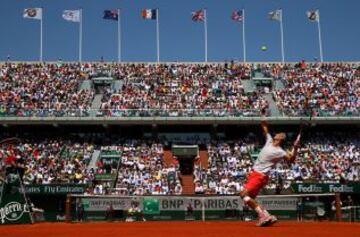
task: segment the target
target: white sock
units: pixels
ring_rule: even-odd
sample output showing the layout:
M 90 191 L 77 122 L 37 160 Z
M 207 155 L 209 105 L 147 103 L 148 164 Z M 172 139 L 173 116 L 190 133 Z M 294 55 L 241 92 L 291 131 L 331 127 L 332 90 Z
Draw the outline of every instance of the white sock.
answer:
M 255 210 L 259 216 L 263 214 L 264 213 L 262 208 L 259 206 L 258 205 L 255 209 Z

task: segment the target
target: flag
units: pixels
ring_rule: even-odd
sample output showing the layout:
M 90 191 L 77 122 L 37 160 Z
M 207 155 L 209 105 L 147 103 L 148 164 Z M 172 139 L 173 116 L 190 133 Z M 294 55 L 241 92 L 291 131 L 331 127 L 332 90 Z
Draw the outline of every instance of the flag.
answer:
M 156 20 L 157 18 L 157 9 L 143 9 L 141 13 L 141 14 L 143 18 L 143 19 L 152 20 Z
M 64 10 L 62 16 L 64 20 L 74 22 L 80 22 L 81 15 L 80 10 Z
M 23 17 L 26 18 L 31 19 L 42 20 L 42 8 L 26 8 L 25 10 L 24 8 Z
M 238 10 L 240 11 L 234 11 L 232 14 L 231 19 L 235 21 L 242 21 L 243 19 L 243 10 Z
M 205 17 L 204 10 L 199 10 L 195 12 L 192 12 L 192 20 L 195 21 L 204 21 L 205 19 Z
M 114 10 L 104 10 L 103 20 L 104 19 L 113 20 L 118 21 L 119 15 L 119 13 L 117 9 L 112 9 Z
M 307 11 L 306 14 L 309 20 L 313 22 L 318 22 L 319 20 L 319 11 L 317 10 L 313 11 Z
M 271 20 L 280 21 L 282 17 L 281 14 L 282 16 L 282 11 L 283 10 L 279 9 L 271 12 L 269 12 L 269 19 Z

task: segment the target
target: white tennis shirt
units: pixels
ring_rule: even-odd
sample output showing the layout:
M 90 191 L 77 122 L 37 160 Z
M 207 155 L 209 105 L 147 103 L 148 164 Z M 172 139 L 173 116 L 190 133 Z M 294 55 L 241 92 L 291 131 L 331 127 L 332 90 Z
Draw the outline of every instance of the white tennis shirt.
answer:
M 273 139 L 269 133 L 266 136 L 266 142 L 264 146 L 261 150 L 257 158 L 253 167 L 254 171 L 260 172 L 264 174 L 268 174 L 273 167 L 286 156 L 287 153 L 280 147 L 277 147 L 273 146 Z

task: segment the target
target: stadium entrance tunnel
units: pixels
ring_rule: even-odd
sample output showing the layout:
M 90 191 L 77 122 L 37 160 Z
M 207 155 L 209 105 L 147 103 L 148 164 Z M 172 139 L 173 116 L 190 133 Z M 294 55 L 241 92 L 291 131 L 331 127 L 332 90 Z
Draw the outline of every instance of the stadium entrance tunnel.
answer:
M 195 157 L 197 157 L 199 153 L 199 149 L 198 145 L 173 145 L 172 147 L 172 151 L 173 155 L 177 157 L 179 164 L 180 171 L 182 175 L 192 175 L 193 171 L 193 168 Z
M 193 162 L 195 158 L 194 156 L 190 157 L 178 157 L 179 161 L 180 169 L 181 174 L 184 175 L 191 175 L 193 172 Z

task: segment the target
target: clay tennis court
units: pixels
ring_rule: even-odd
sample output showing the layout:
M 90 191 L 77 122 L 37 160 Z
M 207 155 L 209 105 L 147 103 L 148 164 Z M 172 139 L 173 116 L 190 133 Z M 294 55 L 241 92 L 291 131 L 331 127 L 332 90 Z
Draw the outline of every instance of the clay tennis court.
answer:
M 112 237 L 116 236 L 129 237 L 184 237 L 182 236 L 195 237 L 203 236 L 212 237 L 218 236 L 225 237 L 241 236 L 252 237 L 280 237 L 284 236 L 299 237 L 333 237 L 337 236 L 348 237 L 360 237 L 360 223 L 353 224 L 349 223 L 310 222 L 299 223 L 297 222 L 281 222 L 271 227 L 262 228 L 254 226 L 254 222 L 171 222 L 148 222 L 126 223 L 122 222 L 114 223 L 79 223 L 75 224 L 59 223 L 45 223 L 30 225 L 22 225 L 0 226 L 0 236 L 9 237 L 68 237 L 72 236 L 83 237 Z

